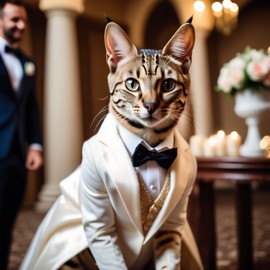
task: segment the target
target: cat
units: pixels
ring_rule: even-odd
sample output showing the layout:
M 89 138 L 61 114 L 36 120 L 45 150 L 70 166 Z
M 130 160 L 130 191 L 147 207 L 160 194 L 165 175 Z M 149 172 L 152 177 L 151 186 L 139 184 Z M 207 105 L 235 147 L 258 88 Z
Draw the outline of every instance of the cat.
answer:
M 156 50 L 138 50 L 123 30 L 113 23 L 108 25 L 105 32 L 105 42 L 107 54 L 107 60 L 110 70 L 108 81 L 110 92 L 110 97 L 109 110 L 122 125 L 146 141 L 152 146 L 155 146 L 161 142 L 176 125 L 181 115 L 184 110 L 190 86 L 190 77 L 188 72 L 191 62 L 192 51 L 194 44 L 194 30 L 191 24 L 187 24 L 178 30 L 163 49 L 162 51 Z
M 185 270 L 203 270 L 202 264 L 195 241 L 186 220 L 187 203 L 196 177 L 196 161 L 186 142 L 179 133 L 176 127 L 185 107 L 190 90 L 189 68 L 191 64 L 195 35 L 194 28 L 190 21 L 181 25 L 161 51 L 148 49 L 138 50 L 124 30 L 117 23 L 109 22 L 106 26 L 104 36 L 107 63 L 109 68 L 108 80 L 109 92 L 109 112 L 96 135 L 84 142 L 82 164 L 77 170 L 60 183 L 62 194 L 51 209 L 40 226 L 24 260 L 21 270 L 39 269 L 106 269 L 110 270 L 131 269 L 180 269 L 180 263 Z M 139 141 L 152 150 L 155 149 L 153 156 L 158 156 L 156 152 L 170 146 L 178 152 L 171 164 L 164 169 L 152 160 L 150 168 L 132 164 L 132 153 L 136 146 L 134 141 Z M 151 184 L 146 183 L 144 172 L 151 176 L 156 175 L 152 185 L 160 186 L 160 190 L 156 194 Z

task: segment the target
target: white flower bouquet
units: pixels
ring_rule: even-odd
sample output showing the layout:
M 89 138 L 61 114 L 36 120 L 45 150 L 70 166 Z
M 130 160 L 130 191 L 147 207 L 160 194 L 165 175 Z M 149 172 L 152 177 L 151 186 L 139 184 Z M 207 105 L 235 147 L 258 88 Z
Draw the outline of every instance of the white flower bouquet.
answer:
M 258 91 L 266 89 L 270 89 L 270 55 L 263 50 L 258 50 L 247 47 L 243 52 L 238 54 L 221 68 L 216 87 L 216 91 L 222 92 L 231 96 L 234 96 L 237 92 L 248 88 L 254 91 Z

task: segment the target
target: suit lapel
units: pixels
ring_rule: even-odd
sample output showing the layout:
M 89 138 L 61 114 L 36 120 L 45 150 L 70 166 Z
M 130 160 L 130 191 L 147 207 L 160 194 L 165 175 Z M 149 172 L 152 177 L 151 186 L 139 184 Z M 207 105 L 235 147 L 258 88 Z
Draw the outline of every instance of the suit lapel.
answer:
M 13 98 L 17 97 L 13 89 L 10 79 L 8 71 L 6 67 L 2 58 L 1 53 L 0 55 L 0 69 L 1 87 L 1 91 L 5 92 L 10 96 Z
M 170 173 L 170 179 L 171 183 L 169 192 L 164 202 L 163 206 L 145 238 L 146 243 L 157 231 L 160 227 L 166 220 L 179 201 L 184 191 L 189 177 L 190 171 L 189 165 L 190 163 L 189 159 L 190 159 L 189 155 L 187 151 L 189 147 L 188 145 L 177 131 L 175 131 L 175 145 L 178 150 L 177 157 L 172 165 Z
M 21 97 L 24 91 L 23 89 L 26 89 L 25 86 L 30 77 L 28 76 L 26 76 L 24 66 L 27 61 L 27 60 L 23 54 L 22 53 L 20 60 L 22 67 L 23 71 L 23 75 L 18 89 L 17 91 L 14 90 L 10 80 L 9 74 L 7 69 L 5 65 L 1 55 L 0 56 L 0 64 L 1 82 L 3 91 L 4 91 L 9 94 L 12 98 L 17 98 Z
M 29 76 L 27 76 L 25 72 L 25 68 L 24 67 L 27 59 L 25 58 L 23 54 L 22 53 L 20 60 L 22 67 L 23 71 L 23 75 L 18 89 L 17 92 L 17 96 L 20 98 L 24 92 L 24 89 L 27 89 L 26 84 L 27 86 L 27 81 L 29 80 Z
M 130 157 L 119 135 L 116 121 L 110 113 L 106 118 L 98 134 L 99 141 L 107 146 L 103 151 L 104 162 L 106 163 L 108 170 L 110 176 L 130 217 L 130 218 L 137 229 L 142 233 L 141 216 L 140 207 L 133 207 L 140 205 L 140 194 L 137 176 L 134 168 L 132 165 Z M 171 187 L 163 206 L 145 238 L 146 243 L 156 232 L 168 217 L 179 201 L 185 189 L 189 177 L 190 171 L 189 165 L 190 163 L 190 157 L 187 151 L 189 147 L 180 134 L 176 130 L 175 135 L 175 145 L 178 149 L 178 154 L 176 159 L 172 166 L 170 174 L 171 180 Z M 131 190 L 133 192 L 126 192 Z
M 104 160 L 107 166 L 110 177 L 116 187 L 123 204 L 124 204 L 127 211 L 131 220 L 136 228 L 142 233 L 141 217 L 141 213 L 139 205 L 140 205 L 140 199 L 139 186 L 137 176 L 134 168 L 132 165 L 130 157 L 127 150 L 124 145 L 119 135 L 117 127 L 117 123 L 113 116 L 110 113 L 106 118 L 100 130 L 98 135 L 101 142 L 107 145 L 103 153 Z

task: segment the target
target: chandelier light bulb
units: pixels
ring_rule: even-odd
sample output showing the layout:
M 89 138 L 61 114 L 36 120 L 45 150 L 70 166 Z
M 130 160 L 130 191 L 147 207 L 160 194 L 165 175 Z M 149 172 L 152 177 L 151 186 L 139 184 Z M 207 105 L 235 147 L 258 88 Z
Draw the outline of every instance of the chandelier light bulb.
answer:
M 202 12 L 205 10 L 205 3 L 202 1 L 198 0 L 194 2 L 193 6 L 194 10 L 201 13 Z
M 217 30 L 225 35 L 228 35 L 236 28 L 237 24 L 239 9 L 238 5 L 231 0 L 220 0 L 212 3 L 211 7 L 215 20 L 215 26 Z M 195 14 L 196 12 L 200 17 L 199 13 L 205 12 L 206 6 L 203 0 L 196 0 L 193 4 L 193 9 Z
M 238 14 L 238 9 L 239 11 L 238 5 L 236 3 L 232 3 L 230 7 L 230 9 L 233 13 Z
M 219 1 L 214 2 L 211 6 L 213 14 L 215 18 L 215 21 L 216 29 L 222 33 L 226 35 L 228 35 L 236 28 L 237 24 L 237 19 L 239 11 L 239 9 L 238 5 L 230 0 L 224 0 L 222 1 L 223 2 Z

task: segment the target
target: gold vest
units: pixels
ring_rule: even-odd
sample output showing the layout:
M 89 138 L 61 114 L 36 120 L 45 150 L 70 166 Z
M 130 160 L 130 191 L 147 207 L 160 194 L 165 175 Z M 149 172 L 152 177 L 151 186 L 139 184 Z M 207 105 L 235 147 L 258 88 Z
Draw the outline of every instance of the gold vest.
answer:
M 139 173 L 137 173 L 140 190 L 141 211 L 142 225 L 144 235 L 146 235 L 158 214 L 161 209 L 169 191 L 170 187 L 170 173 L 167 174 L 165 182 L 161 191 L 158 197 L 154 200 L 151 197 Z

